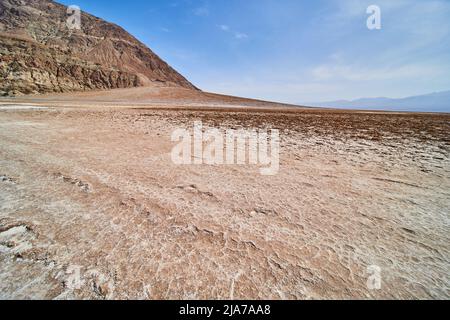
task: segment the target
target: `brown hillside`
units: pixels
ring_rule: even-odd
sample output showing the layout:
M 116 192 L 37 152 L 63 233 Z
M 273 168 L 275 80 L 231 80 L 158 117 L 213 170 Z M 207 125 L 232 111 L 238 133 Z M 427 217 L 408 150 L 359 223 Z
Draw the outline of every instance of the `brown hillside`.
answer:
M 161 59 L 147 47 L 120 27 L 83 12 L 81 16 L 81 30 L 69 29 L 66 24 L 68 15 L 67 7 L 49 0 L 0 0 L 0 94 L 5 95 L 78 91 L 149 86 L 156 82 L 171 86 L 195 89 L 193 85 Z

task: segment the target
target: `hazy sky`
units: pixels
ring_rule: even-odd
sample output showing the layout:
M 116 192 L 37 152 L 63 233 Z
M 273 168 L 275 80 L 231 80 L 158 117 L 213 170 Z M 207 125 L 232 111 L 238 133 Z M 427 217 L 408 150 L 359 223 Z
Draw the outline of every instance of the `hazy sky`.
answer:
M 396 98 L 439 91 L 450 90 L 450 0 L 204 0 L 95 0 L 59 1 L 60 3 L 79 5 L 83 10 L 120 25 L 143 42 L 197 86 L 206 91 L 295 103 L 384 96 Z M 382 12 L 382 30 L 369 30 L 366 25 L 368 5 L 377 4 Z

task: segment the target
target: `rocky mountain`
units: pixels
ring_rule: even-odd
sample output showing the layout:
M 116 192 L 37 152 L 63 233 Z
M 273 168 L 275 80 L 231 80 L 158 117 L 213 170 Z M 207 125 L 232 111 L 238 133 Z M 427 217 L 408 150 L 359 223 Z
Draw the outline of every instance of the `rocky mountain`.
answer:
M 102 89 L 126 88 L 161 84 L 196 89 L 193 85 L 161 59 L 147 47 L 120 27 L 81 11 L 79 28 L 75 28 L 67 22 L 74 18 L 74 13 L 65 6 L 49 0 L 0 0 L 0 95 L 14 95 L 40 93 L 81 91 Z

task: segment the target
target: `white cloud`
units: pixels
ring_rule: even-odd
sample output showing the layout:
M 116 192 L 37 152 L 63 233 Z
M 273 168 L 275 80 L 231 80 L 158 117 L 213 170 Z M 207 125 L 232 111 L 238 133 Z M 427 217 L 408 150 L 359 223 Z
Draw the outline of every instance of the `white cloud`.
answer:
M 382 10 L 382 12 L 390 12 L 393 10 L 403 9 L 404 8 L 418 2 L 418 1 L 423 2 L 423 0 L 394 0 L 396 1 L 388 0 L 344 0 L 346 1 L 339 0 L 335 0 L 335 4 L 338 10 L 335 13 L 335 17 L 342 18 L 353 18 L 364 17 L 366 14 L 366 9 L 371 5 L 375 5 L 379 6 Z
M 322 65 L 315 68 L 311 71 L 312 78 L 316 81 L 322 81 L 333 80 L 337 81 L 341 80 L 354 81 L 378 81 L 398 79 L 403 79 L 407 81 L 412 78 L 427 77 L 425 78 L 435 77 L 441 75 L 443 71 L 442 66 L 430 65 L 419 65 L 417 64 L 392 67 L 382 67 L 380 68 L 367 66 L 345 65 L 333 65 Z
M 210 13 L 208 8 L 204 6 L 203 7 L 199 7 L 193 10 L 193 13 L 194 15 L 204 17 L 209 16 L 209 12 Z
M 247 34 L 239 32 L 236 32 L 235 34 L 235 38 L 238 39 L 247 39 L 249 36 Z
M 221 31 L 226 32 L 232 32 L 232 35 L 233 33 L 235 39 L 241 40 L 249 38 L 248 34 L 241 32 L 237 31 L 233 31 L 231 27 L 227 25 L 223 24 L 222 25 L 218 25 L 218 27 Z

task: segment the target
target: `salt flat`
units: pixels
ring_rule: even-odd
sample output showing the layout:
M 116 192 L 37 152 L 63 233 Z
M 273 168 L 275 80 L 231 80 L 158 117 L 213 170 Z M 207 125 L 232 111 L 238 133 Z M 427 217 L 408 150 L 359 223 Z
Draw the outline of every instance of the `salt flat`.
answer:
M 133 107 L 133 102 L 118 103 L 114 108 L 101 102 L 73 100 L 37 97 L 33 105 L 47 104 L 51 109 L 19 109 L 0 113 L 0 298 L 186 299 L 246 299 L 431 298 L 446 299 L 450 297 L 449 278 L 450 256 L 449 226 L 450 198 L 450 164 L 449 115 L 435 114 L 372 113 L 294 108 L 248 102 L 248 108 L 217 108 L 230 101 L 209 101 L 213 108 L 191 106 L 192 100 L 177 100 L 178 108 Z M 231 128 L 277 128 L 281 134 L 280 172 L 273 176 L 262 176 L 255 165 L 175 165 L 170 158 L 172 148 L 171 133 L 178 128 L 188 128 L 199 119 L 208 126 L 223 130 Z M 373 265 L 380 268 L 381 288 L 373 291 L 368 285 Z M 19 123 L 41 123 L 25 127 Z M 82 282 L 72 281 L 78 273 Z
M 48 109 L 45 107 L 33 106 L 21 105 L 0 105 L 0 111 L 6 111 L 25 110 L 39 110 Z

